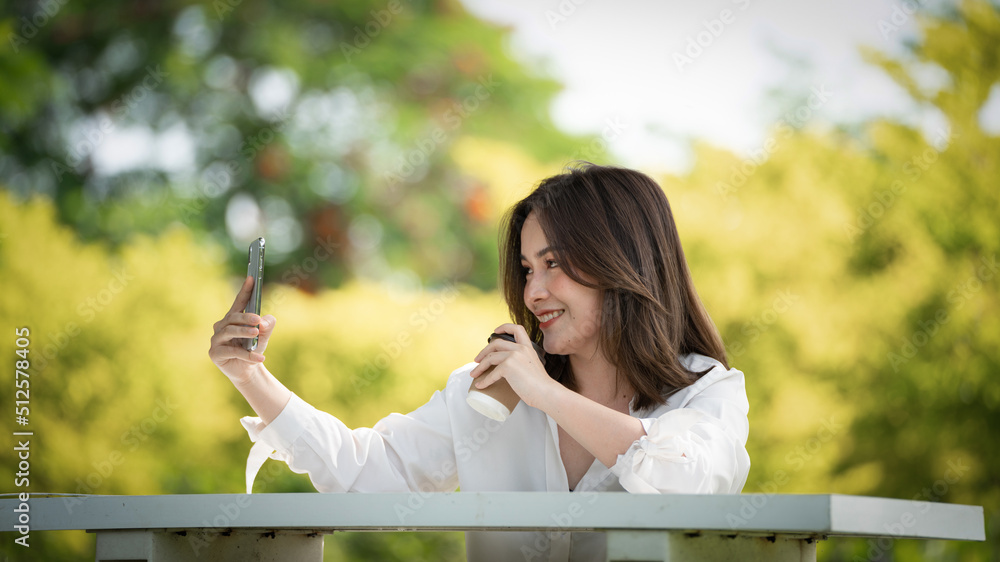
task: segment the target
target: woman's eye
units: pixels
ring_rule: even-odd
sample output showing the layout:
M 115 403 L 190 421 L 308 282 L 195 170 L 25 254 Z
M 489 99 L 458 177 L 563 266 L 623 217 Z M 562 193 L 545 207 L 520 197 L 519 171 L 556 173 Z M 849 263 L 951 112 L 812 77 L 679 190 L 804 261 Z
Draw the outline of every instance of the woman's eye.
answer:
M 554 268 L 559 266 L 555 260 L 547 260 L 546 262 L 549 268 Z
M 529 267 L 525 266 L 522 265 L 521 267 L 523 276 L 524 275 L 527 275 L 531 273 L 531 269 Z

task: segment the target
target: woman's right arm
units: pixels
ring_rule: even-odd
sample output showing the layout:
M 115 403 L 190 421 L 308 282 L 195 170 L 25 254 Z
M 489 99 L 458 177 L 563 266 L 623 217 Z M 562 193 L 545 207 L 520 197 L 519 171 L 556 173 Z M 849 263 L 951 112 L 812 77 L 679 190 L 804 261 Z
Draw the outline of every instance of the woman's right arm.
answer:
M 334 416 L 317 410 L 293 394 L 264 367 L 264 351 L 275 325 L 274 317 L 243 313 L 252 288 L 252 278 L 248 276 L 234 303 L 223 319 L 215 324 L 209 356 L 242 394 L 261 419 L 244 418 L 244 424 L 254 441 L 265 443 L 271 457 L 286 462 L 295 473 L 308 473 L 317 490 L 325 492 L 367 492 L 452 491 L 458 486 L 457 471 L 448 406 L 443 392 L 436 392 L 428 403 L 407 415 L 391 414 L 371 428 L 350 429 Z M 258 347 L 252 352 L 243 348 L 238 339 L 258 335 Z M 467 377 L 452 377 L 467 383 Z
M 291 396 L 291 392 L 267 370 L 263 363 L 265 358 L 263 354 L 276 323 L 274 316 L 270 315 L 261 316 L 243 311 L 249 301 L 254 279 L 248 275 L 232 306 L 223 319 L 215 324 L 209 354 L 213 362 L 230 380 L 265 424 L 269 424 L 281 413 Z M 247 351 L 241 344 L 240 339 L 258 335 L 258 345 L 254 351 Z

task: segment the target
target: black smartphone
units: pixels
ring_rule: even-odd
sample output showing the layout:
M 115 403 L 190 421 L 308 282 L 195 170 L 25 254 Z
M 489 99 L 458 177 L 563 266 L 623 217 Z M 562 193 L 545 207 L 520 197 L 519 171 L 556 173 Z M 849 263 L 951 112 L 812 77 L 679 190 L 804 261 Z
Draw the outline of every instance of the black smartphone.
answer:
M 259 316 L 261 311 L 262 274 L 264 263 L 265 240 L 262 236 L 250 244 L 248 252 L 248 275 L 253 276 L 253 286 L 250 298 L 244 312 L 247 313 L 253 313 Z M 258 336 L 251 338 L 243 338 L 243 344 L 244 348 L 251 351 L 257 347 L 258 341 Z

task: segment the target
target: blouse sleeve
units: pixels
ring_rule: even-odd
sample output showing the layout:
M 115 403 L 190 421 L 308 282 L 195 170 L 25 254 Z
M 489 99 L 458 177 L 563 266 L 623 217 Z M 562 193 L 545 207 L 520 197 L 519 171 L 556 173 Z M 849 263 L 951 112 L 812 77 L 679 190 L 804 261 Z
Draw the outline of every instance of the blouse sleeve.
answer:
M 746 447 L 749 428 L 747 415 L 749 406 L 746 396 L 743 373 L 735 369 L 723 370 L 721 366 L 717 371 L 707 374 L 693 385 L 679 406 L 656 417 L 641 418 L 646 434 L 633 443 L 625 453 L 619 456 L 613 470 L 625 490 L 634 493 L 740 493 L 745 483 L 751 465 Z
M 280 414 L 266 427 L 258 417 L 245 417 L 241 421 L 255 444 L 248 459 L 247 484 L 249 494 L 256 473 L 267 457 L 286 462 L 293 472 L 308 474 L 315 488 L 321 492 L 374 492 L 455 491 L 458 481 L 448 411 L 444 395 L 439 391 L 434 393 L 429 402 L 409 414 L 391 414 L 370 428 L 350 429 L 334 416 L 316 409 L 294 394 Z

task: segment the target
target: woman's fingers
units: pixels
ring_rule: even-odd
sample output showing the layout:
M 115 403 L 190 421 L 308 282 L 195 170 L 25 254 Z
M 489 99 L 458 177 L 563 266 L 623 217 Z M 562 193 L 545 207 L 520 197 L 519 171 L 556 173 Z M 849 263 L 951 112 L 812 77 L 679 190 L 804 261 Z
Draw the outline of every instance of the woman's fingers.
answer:
M 518 344 L 531 346 L 531 341 L 527 334 L 526 329 L 522 326 L 518 324 L 508 324 L 504 326 L 510 326 L 512 331 L 510 333 L 515 336 L 515 340 Z
M 521 325 L 513 323 L 505 323 L 495 328 L 494 333 L 504 333 L 513 335 L 518 343 L 526 343 L 529 339 L 525 328 Z
M 521 379 L 516 373 L 525 373 L 534 369 L 533 365 L 536 361 L 537 355 L 525 329 L 520 325 L 509 323 L 498 326 L 494 333 L 511 334 L 515 339 L 516 343 L 500 338 L 495 338 L 476 356 L 475 361 L 479 363 L 470 373 L 472 377 L 476 378 L 475 387 L 480 389 L 488 387 L 500 378 L 506 378 L 511 381 L 508 375 Z M 487 376 L 480 376 L 490 368 L 494 368 Z
M 259 326 L 261 335 L 264 336 L 269 335 L 273 330 L 276 324 L 276 318 L 272 315 L 266 315 L 261 317 L 257 323 Z
M 502 378 L 504 378 L 505 370 L 507 366 L 502 364 L 504 359 L 498 361 L 496 366 L 487 374 L 476 378 L 474 383 L 476 388 L 481 389 L 487 388 Z
M 493 333 L 498 333 L 514 335 L 516 339 L 515 329 L 521 326 L 511 323 L 504 323 L 496 328 Z
M 265 360 L 265 356 L 259 352 L 246 350 L 240 346 L 213 346 L 210 355 L 213 361 L 218 364 L 234 359 L 251 363 L 260 363 Z
M 480 363 L 469 372 L 472 377 L 478 379 L 475 383 L 476 388 L 482 389 L 487 387 L 503 376 L 503 363 L 523 351 L 530 350 L 533 356 L 534 351 L 526 331 L 522 326 L 508 322 L 498 327 L 493 332 L 513 335 L 516 342 L 511 342 L 501 338 L 495 338 L 477 354 L 474 361 Z M 481 376 L 485 371 L 494 368 L 487 376 Z
M 480 377 L 475 381 L 475 387 L 481 390 L 487 388 L 493 384 L 499 377 L 495 372 L 495 371 L 486 376 Z
M 490 351 L 477 363 L 479 363 L 470 373 L 474 378 L 480 376 L 485 371 L 502 363 L 508 354 L 504 352 Z
M 260 324 L 263 318 L 257 314 L 240 312 L 229 313 L 229 324 L 242 325 L 247 325 L 256 326 Z
M 249 301 L 253 286 L 253 276 L 248 275 L 239 291 L 229 312 L 231 313 L 244 311 Z
M 215 324 L 215 331 L 217 332 L 231 325 L 246 326 L 256 326 L 262 324 L 262 317 L 252 313 L 234 312 L 229 312 L 223 319 Z
M 212 336 L 209 355 L 217 362 L 235 358 L 255 362 L 262 361 L 263 355 L 257 351 L 248 351 L 241 344 L 234 341 L 238 339 L 251 338 L 259 334 L 258 328 L 251 326 L 229 325 Z
M 270 336 L 273 332 L 276 322 L 275 316 L 270 315 L 266 315 L 261 318 L 259 325 L 259 334 L 257 347 L 257 351 L 263 352 L 267 345 Z
M 485 348 L 484 347 L 473 361 L 479 362 L 481 358 L 492 351 L 499 350 L 515 350 L 518 344 L 507 339 L 496 337 L 495 339 L 491 334 L 491 339 Z M 510 327 L 514 326 L 521 327 L 514 324 L 504 324 L 494 330 L 493 335 L 502 334 L 514 336 L 514 332 Z
M 503 358 L 497 358 L 498 353 L 491 353 L 470 373 L 474 378 L 474 384 L 476 388 L 481 389 L 486 388 L 494 383 L 502 374 L 498 372 L 500 369 L 500 365 L 503 361 Z M 492 368 L 491 372 L 485 375 L 483 373 Z
M 234 325 L 230 324 L 215 333 L 211 339 L 212 343 L 212 347 L 223 346 L 237 346 L 231 341 L 237 338 L 244 338 L 253 337 L 259 334 L 258 328 L 252 326 Z
M 230 380 L 237 384 L 247 379 L 253 365 L 261 363 L 266 359 L 263 353 L 267 338 L 275 324 L 273 316 L 263 317 L 259 315 L 244 312 L 253 288 L 253 278 L 248 275 L 229 310 L 222 319 L 214 324 L 209 353 L 210 358 Z M 241 339 L 259 337 L 257 349 L 251 351 L 244 348 Z

